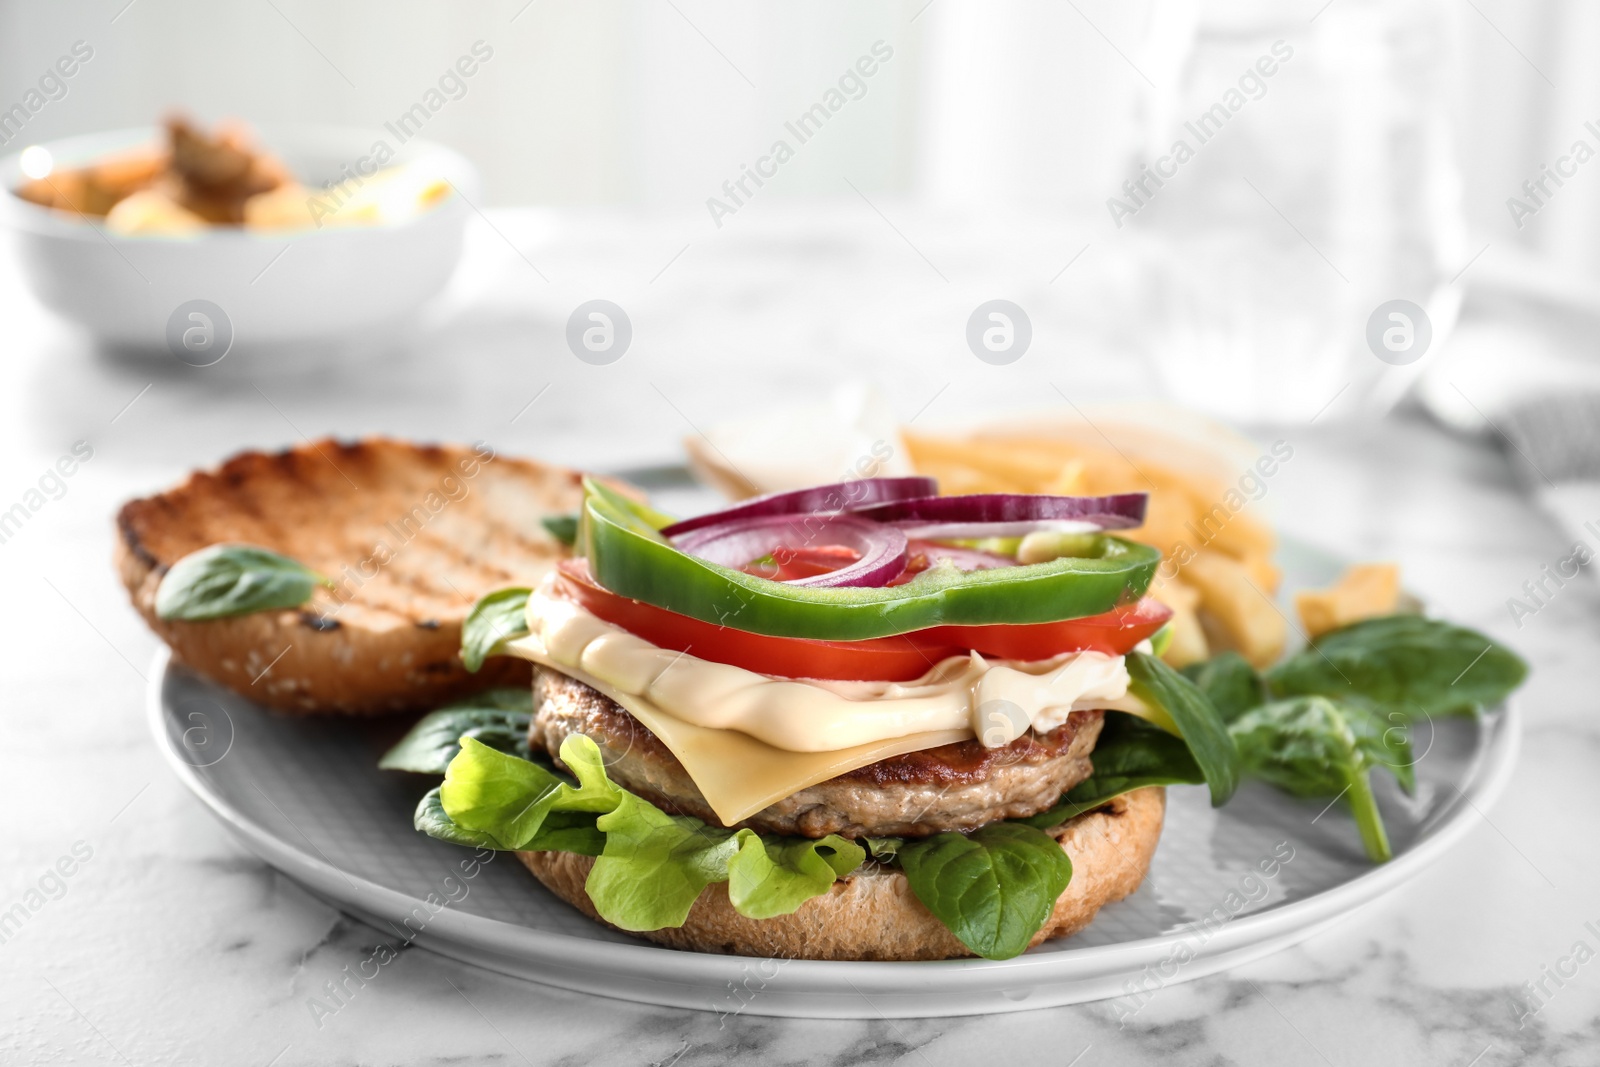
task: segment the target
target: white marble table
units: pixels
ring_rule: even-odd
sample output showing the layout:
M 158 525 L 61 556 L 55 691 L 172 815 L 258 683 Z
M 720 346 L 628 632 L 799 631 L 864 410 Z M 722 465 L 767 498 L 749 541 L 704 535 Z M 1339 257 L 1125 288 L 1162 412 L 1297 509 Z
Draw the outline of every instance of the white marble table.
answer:
M 0 510 L 11 505 L 78 439 L 95 454 L 0 552 L 3 617 L 0 911 L 42 885 L 48 898 L 0 946 L 0 1062 L 137 1064 L 620 1063 L 1121 1063 L 1568 1064 L 1600 1062 L 1600 962 L 1554 983 L 1578 941 L 1600 948 L 1600 862 L 1592 843 L 1600 802 L 1596 589 L 1575 582 L 1516 631 L 1504 601 L 1567 549 L 1554 529 L 1525 503 L 1499 454 L 1486 444 L 1455 440 L 1418 420 L 1276 431 L 1297 448 L 1267 501 L 1294 535 L 1356 556 L 1400 559 L 1410 585 L 1450 616 L 1510 640 L 1532 660 L 1525 744 L 1512 788 L 1456 851 L 1413 884 L 1303 946 L 1228 974 L 1165 989 L 1122 1030 L 1104 1004 L 987 1018 L 806 1022 L 656 1009 L 529 985 L 409 949 L 334 1016 L 315 1023 L 307 999 L 387 936 L 338 914 L 241 850 L 166 771 L 147 736 L 142 701 L 154 641 L 127 607 L 108 565 L 115 505 L 244 445 L 275 446 L 327 431 L 491 440 L 498 446 L 596 466 L 672 455 L 689 424 L 785 397 L 817 396 L 845 373 L 877 378 L 905 418 L 929 403 L 928 422 L 1040 402 L 1047 380 L 1085 398 L 1150 388 L 1126 368 L 1048 343 L 1009 375 L 974 362 L 958 330 L 977 292 L 1032 292 L 1066 321 L 1093 291 L 1046 289 L 1076 246 L 1048 230 L 1006 250 L 917 235 L 944 284 L 893 234 L 852 214 L 852 226 L 718 235 L 640 220 L 495 216 L 547 277 L 544 283 L 491 230 L 479 229 L 451 301 L 398 341 L 373 341 L 364 352 L 278 362 L 240 351 L 204 374 L 164 359 L 144 368 L 104 357 L 32 306 L 8 261 L 0 269 Z M 636 321 L 636 351 L 611 368 L 579 365 L 558 340 L 568 309 L 597 294 L 623 302 Z M 1513 998 L 1541 979 L 1552 996 L 1519 1027 Z M 63 856 L 70 878 L 47 875 Z M 551 390 L 511 421 L 548 382 Z

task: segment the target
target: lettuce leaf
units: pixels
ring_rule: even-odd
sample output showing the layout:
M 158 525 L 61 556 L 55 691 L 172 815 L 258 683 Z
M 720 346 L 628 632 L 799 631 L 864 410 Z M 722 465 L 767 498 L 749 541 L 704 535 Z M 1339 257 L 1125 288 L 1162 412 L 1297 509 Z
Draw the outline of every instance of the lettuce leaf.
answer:
M 610 782 L 598 747 L 587 737 L 573 734 L 562 744 L 561 759 L 575 777 L 571 781 L 532 761 L 497 750 L 471 737 L 461 738 L 460 751 L 449 763 L 444 784 L 424 799 L 415 819 L 416 828 L 442 840 L 504 850 L 568 851 L 597 857 L 585 888 L 600 917 L 625 930 L 642 931 L 682 925 L 694 901 L 709 884 L 728 882 L 731 902 L 738 912 L 756 920 L 790 913 L 859 867 L 866 853 L 858 844 L 834 835 L 817 840 L 762 837 L 750 829 L 726 830 L 690 817 L 671 815 Z
M 860 839 L 873 859 L 886 863 L 894 861 L 899 849 L 904 843 L 904 839 L 897 837 L 865 837 Z
M 764 837 L 746 828 L 738 832 L 739 850 L 728 862 L 729 895 L 735 909 L 748 917 L 758 919 L 791 913 L 807 900 L 827 893 L 836 881 L 857 869 L 866 858 L 866 851 L 858 844 L 834 834 L 820 839 Z
M 585 888 L 599 915 L 623 929 L 640 931 L 681 926 L 699 895 L 711 883 L 728 880 L 728 862 L 740 847 L 735 833 L 710 826 L 692 818 L 671 816 L 634 795 L 622 791 L 615 809 L 597 819 L 597 826 L 606 836 L 605 846 L 588 877 Z
M 603 814 L 615 809 L 624 793 L 606 778 L 597 747 L 588 738 L 573 736 L 562 747 L 563 761 L 571 748 L 575 759 L 567 763 L 579 781 L 576 787 L 536 763 L 495 750 L 472 738 L 462 738 L 461 751 L 449 764 L 440 792 L 442 808 L 457 826 L 486 833 L 496 840 L 499 848 L 509 850 L 534 849 L 547 816 L 554 811 Z

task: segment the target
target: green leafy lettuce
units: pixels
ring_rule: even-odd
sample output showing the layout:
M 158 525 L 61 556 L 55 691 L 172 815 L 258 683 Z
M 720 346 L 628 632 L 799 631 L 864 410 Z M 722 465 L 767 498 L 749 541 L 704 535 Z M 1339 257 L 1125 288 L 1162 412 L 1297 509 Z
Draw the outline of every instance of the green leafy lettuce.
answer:
M 860 845 L 833 834 L 820 839 L 764 838 L 750 829 L 726 830 L 687 816 L 670 815 L 609 781 L 598 747 L 588 738 L 575 734 L 564 741 L 559 755 L 574 777 L 570 780 L 533 761 L 502 752 L 470 737 L 461 739 L 460 752 L 449 763 L 443 785 L 418 806 L 416 828 L 441 839 L 505 850 L 575 852 L 596 857 L 585 888 L 600 917 L 625 930 L 642 931 L 682 925 L 695 899 L 710 884 L 726 882 L 731 903 L 741 914 L 758 919 L 791 913 L 807 900 L 827 892 L 835 881 L 858 868 L 867 855 Z

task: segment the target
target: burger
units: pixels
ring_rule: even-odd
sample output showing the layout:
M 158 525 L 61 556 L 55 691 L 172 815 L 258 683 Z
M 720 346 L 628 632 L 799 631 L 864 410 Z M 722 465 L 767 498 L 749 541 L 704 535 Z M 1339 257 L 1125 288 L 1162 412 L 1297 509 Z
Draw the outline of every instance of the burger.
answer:
M 942 495 L 929 477 L 868 478 L 762 497 L 682 522 L 654 510 L 628 485 L 474 449 L 374 439 L 244 455 L 119 513 L 119 568 L 136 607 L 185 665 L 241 694 L 293 715 L 425 714 L 379 766 L 444 777 L 419 800 L 415 828 L 445 842 L 516 852 L 540 883 L 597 921 L 682 949 L 793 958 L 898 960 L 1014 956 L 1045 939 L 1069 936 L 1142 883 L 1158 843 L 1169 785 L 1202 788 L 1220 806 L 1245 775 L 1307 802 L 1308 823 L 1341 804 L 1354 824 L 1347 844 L 1380 863 L 1392 856 L 1375 770 L 1409 793 L 1417 786 L 1411 735 L 1421 719 L 1477 713 L 1500 702 L 1525 679 L 1526 663 L 1479 632 L 1403 609 L 1395 567 L 1356 565 L 1333 587 L 1296 596 L 1309 644 L 1275 663 L 1226 652 L 1173 669 L 1161 658 L 1187 659 L 1167 609 L 1146 591 L 1183 561 L 1137 540 L 1146 496 Z M 402 551 L 427 525 L 428 552 Z
M 1145 497 L 940 496 L 930 478 L 871 478 L 761 498 L 681 522 L 591 479 L 572 533 L 576 552 L 535 587 L 504 589 L 480 600 L 463 627 L 463 662 L 474 670 L 490 655 L 518 656 L 536 665 L 532 692 L 486 693 L 425 718 L 382 762 L 386 768 L 445 773 L 416 811 L 417 829 L 456 844 L 515 851 L 543 886 L 594 919 L 664 944 L 708 952 L 818 959 L 923 960 L 975 955 L 999 959 L 1084 928 L 1103 905 L 1131 894 L 1145 877 L 1162 827 L 1166 784 L 1202 783 L 1221 804 L 1238 781 L 1238 754 L 1214 705 L 1155 654 L 1170 611 L 1146 595 L 1159 552 L 1115 534 L 1142 522 Z

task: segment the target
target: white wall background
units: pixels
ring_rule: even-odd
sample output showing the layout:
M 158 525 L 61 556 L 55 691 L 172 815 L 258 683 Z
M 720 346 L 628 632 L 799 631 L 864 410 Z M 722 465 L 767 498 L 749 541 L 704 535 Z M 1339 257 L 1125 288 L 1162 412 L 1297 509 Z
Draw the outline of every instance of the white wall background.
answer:
M 145 122 L 175 105 L 209 119 L 234 114 L 260 122 L 309 121 L 376 126 L 410 105 L 477 39 L 492 45 L 495 56 L 429 124 L 427 133 L 467 152 L 482 166 L 491 203 L 616 204 L 703 213 L 705 199 L 755 157 L 877 39 L 891 43 L 896 55 L 763 196 L 850 196 L 845 178 L 865 192 L 886 191 L 978 213 L 999 210 L 1099 213 L 1124 174 L 1140 96 L 1148 87 L 1131 62 L 1148 56 L 1150 0 L 831 0 L 802 4 L 720 0 L 546 0 L 443 4 L 434 0 L 93 0 L 0 0 L 0 109 L 20 100 L 50 63 L 80 38 L 95 47 L 95 58 L 28 124 L 28 141 Z M 1467 219 L 1473 231 L 1544 252 L 1564 266 L 1600 275 L 1600 161 L 1591 164 L 1519 232 L 1511 224 L 1504 200 L 1600 117 L 1600 5 L 1587 0 L 1450 0 L 1460 43 L 1456 128 Z M 1274 7 L 1309 21 L 1325 0 L 1274 0 Z

